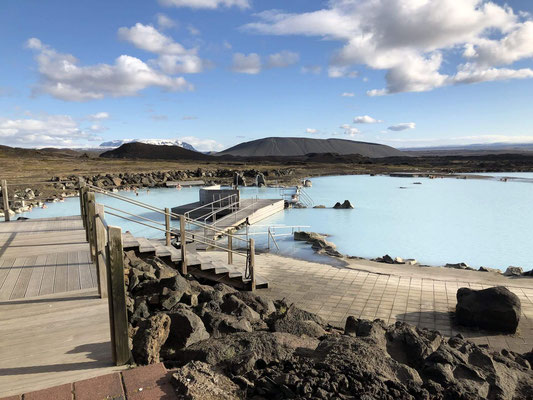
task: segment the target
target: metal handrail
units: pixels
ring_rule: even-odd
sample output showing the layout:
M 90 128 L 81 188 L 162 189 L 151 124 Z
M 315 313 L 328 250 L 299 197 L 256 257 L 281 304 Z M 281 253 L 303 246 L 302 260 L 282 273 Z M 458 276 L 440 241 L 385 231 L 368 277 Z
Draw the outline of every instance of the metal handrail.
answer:
M 85 185 L 94 191 L 104 195 L 128 202 L 137 206 L 151 210 L 159 213 L 163 215 L 168 215 L 165 211 L 144 203 L 124 197 L 97 187 L 89 184 Z M 198 226 L 203 228 L 206 227 L 203 223 L 189 218 L 185 218 L 186 223 Z M 207 225 L 208 228 L 213 230 L 221 234 L 229 236 L 234 236 L 233 235 L 209 225 Z M 183 216 L 172 212 L 171 212 L 169 214 L 170 216 L 178 219 Z M 234 237 L 239 240 L 243 240 L 242 238 Z
M 207 203 L 196 208 L 188 211 L 185 213 L 183 214 L 188 218 L 190 218 L 190 213 L 209 206 L 213 206 L 214 204 L 218 202 L 219 203 L 227 199 L 238 196 L 235 194 L 231 194 L 233 195 L 229 195 L 223 198 L 219 198 L 219 199 L 209 203 Z
M 161 222 L 157 221 L 138 215 L 119 209 L 106 205 L 103 206 L 106 208 L 111 209 L 137 218 L 151 222 L 160 225 L 165 226 L 165 224 Z

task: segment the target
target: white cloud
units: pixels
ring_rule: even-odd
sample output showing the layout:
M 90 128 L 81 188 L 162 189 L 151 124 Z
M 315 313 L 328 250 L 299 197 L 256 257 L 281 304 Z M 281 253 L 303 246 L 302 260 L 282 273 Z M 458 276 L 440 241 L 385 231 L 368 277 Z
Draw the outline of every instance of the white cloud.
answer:
M 172 38 L 161 33 L 152 26 L 139 23 L 130 28 L 124 27 L 119 28 L 118 33 L 120 39 L 130 42 L 136 47 L 159 55 L 158 59 L 154 60 L 150 60 L 150 64 L 156 66 L 167 74 L 181 74 L 186 73 L 191 74 L 203 72 L 204 66 L 204 62 L 197 54 L 197 49 L 187 49 L 179 43 L 175 42 Z
M 346 66 L 335 66 L 333 65 L 328 68 L 328 76 L 332 78 L 343 78 L 345 77 L 350 78 L 354 78 L 358 76 L 358 75 L 357 71 L 350 70 L 350 67 Z
M 355 123 L 362 124 L 371 124 L 384 122 L 381 120 L 379 120 L 367 115 L 363 115 L 365 116 L 359 116 L 355 117 L 353 122 Z
M 81 129 L 78 123 L 71 117 L 67 115 L 43 115 L 39 117 L 32 117 L 21 119 L 14 119 L 0 118 L 0 141 L 4 144 L 13 146 L 30 147 L 55 146 L 61 147 L 70 146 L 75 147 L 80 145 L 80 142 L 92 141 L 102 139 L 94 134 L 105 129 L 97 124 L 93 125 L 86 130 Z
M 198 117 L 189 115 L 185 115 L 187 116 L 184 116 L 180 119 L 185 120 L 194 120 L 198 119 Z
M 234 6 L 243 9 L 250 8 L 250 0 L 159 0 L 160 4 L 166 6 L 183 7 L 187 7 L 197 9 L 216 9 L 220 7 L 230 7 Z
M 268 56 L 267 63 L 267 68 L 283 68 L 297 63 L 300 57 L 298 53 L 285 50 L 278 53 L 272 54 Z
M 322 69 L 322 67 L 318 65 L 311 65 L 307 66 L 302 66 L 300 70 L 302 74 L 313 74 L 317 75 L 321 73 Z
M 361 133 L 357 128 L 353 127 L 348 124 L 344 124 L 339 127 L 344 130 L 344 134 L 352 137 L 357 135 Z
M 183 77 L 171 77 L 152 68 L 141 60 L 132 56 L 124 55 L 119 56 L 112 65 L 106 64 L 98 64 L 90 66 L 80 66 L 78 61 L 73 55 L 59 53 L 52 48 L 41 43 L 39 39 L 33 38 L 27 41 L 27 47 L 37 52 L 35 58 L 37 62 L 40 76 L 40 81 L 35 91 L 47 93 L 59 99 L 70 101 L 86 101 L 111 97 L 134 96 L 140 91 L 148 87 L 157 86 L 170 91 L 193 90 L 192 86 Z
M 92 114 L 88 116 L 88 119 L 93 120 L 102 120 L 110 118 L 110 114 L 107 112 L 97 112 L 99 113 Z
M 258 74 L 261 70 L 261 60 L 259 55 L 255 53 L 251 53 L 247 55 L 240 53 L 236 53 L 233 55 L 233 59 L 232 70 L 235 72 L 249 74 Z
M 352 92 L 345 92 L 340 95 L 343 97 L 353 97 L 356 95 Z
M 192 145 L 196 149 L 200 151 L 220 151 L 225 149 L 225 146 L 218 142 L 214 140 L 210 139 L 205 139 L 192 136 L 187 136 L 179 138 L 181 140 Z
M 157 25 L 162 29 L 166 29 L 171 28 L 176 26 L 176 22 L 164 14 L 160 13 L 156 15 L 157 21 Z
M 342 77 L 356 65 L 365 65 L 369 68 L 386 71 L 386 87 L 369 90 L 368 95 L 375 96 L 403 92 L 421 92 L 444 86 L 494 80 L 532 78 L 533 68 L 513 69 L 512 63 L 533 57 L 533 22 L 529 14 L 515 12 L 507 5 L 499 5 L 491 1 L 481 0 L 329 0 L 327 8 L 302 13 L 287 13 L 277 10 L 266 11 L 256 14 L 259 21 L 245 25 L 245 29 L 266 34 L 318 36 L 326 39 L 340 41 L 343 45 L 331 60 L 329 72 L 330 77 Z M 453 61 L 454 50 L 458 48 L 465 48 L 462 55 L 464 59 L 455 66 L 456 72 L 444 73 L 440 67 Z
M 200 30 L 195 27 L 192 25 L 188 25 L 187 28 L 188 31 L 191 35 L 196 36 L 200 35 L 201 34 Z
M 160 33 L 157 29 L 150 25 L 144 25 L 140 23 L 136 23 L 132 28 L 122 27 L 118 29 L 118 35 L 120 39 L 130 42 L 136 47 L 143 50 L 158 54 L 186 54 L 187 50 L 180 44 L 176 42 L 170 37 Z
M 391 126 L 390 126 L 386 129 L 393 131 L 402 131 L 410 129 L 415 129 L 416 125 L 414 122 L 410 122 L 408 123 L 402 123 Z
M 306 133 L 313 134 L 319 133 L 318 132 L 318 130 L 314 128 L 307 128 L 306 131 Z

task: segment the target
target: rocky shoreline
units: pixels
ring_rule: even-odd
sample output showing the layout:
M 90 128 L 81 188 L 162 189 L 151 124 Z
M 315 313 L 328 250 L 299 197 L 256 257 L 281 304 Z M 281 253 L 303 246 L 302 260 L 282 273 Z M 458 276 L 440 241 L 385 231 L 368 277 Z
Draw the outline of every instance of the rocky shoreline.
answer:
M 459 263 L 449 263 L 439 266 L 433 266 L 421 264 L 415 259 L 404 259 L 400 257 L 393 258 L 389 254 L 376 258 L 367 258 L 342 254 L 336 249 L 336 245 L 326 239 L 327 235 L 312 232 L 298 231 L 293 236 L 295 241 L 306 241 L 316 253 L 325 255 L 339 259 L 356 260 L 362 260 L 371 261 L 384 264 L 393 265 L 407 265 L 431 268 L 438 267 L 457 269 L 462 270 L 497 273 L 510 277 L 533 277 L 533 270 L 528 271 L 524 271 L 522 267 L 512 266 L 508 266 L 504 272 L 496 268 L 482 267 L 476 269 L 463 262 Z
M 533 397 L 533 352 L 521 354 L 505 350 L 497 352 L 485 346 L 479 346 L 465 340 L 461 335 L 445 339 L 439 332 L 422 329 L 400 322 L 388 326 L 381 320 L 370 321 L 348 317 L 344 330 L 326 324 L 320 317 L 280 300 L 274 301 L 253 292 L 240 292 L 223 284 L 209 284 L 181 274 L 157 257 L 142 257 L 131 251 L 125 253 L 125 271 L 130 342 L 130 347 L 136 364 L 148 364 L 163 361 L 173 374 L 173 382 L 179 398 L 194 399 L 376 399 L 528 399 Z

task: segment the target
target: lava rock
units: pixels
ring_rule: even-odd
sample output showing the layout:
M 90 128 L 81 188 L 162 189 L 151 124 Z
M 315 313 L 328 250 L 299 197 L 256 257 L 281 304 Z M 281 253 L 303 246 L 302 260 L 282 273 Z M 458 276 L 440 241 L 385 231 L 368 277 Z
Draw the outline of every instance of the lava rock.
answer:
M 481 290 L 475 290 L 468 288 L 460 288 L 457 292 L 457 303 L 455 315 L 457 323 L 464 326 L 475 327 L 493 331 L 508 333 L 515 333 L 520 320 L 521 310 L 520 298 L 503 286 L 499 286 Z
M 165 349 L 170 348 L 174 350 L 189 346 L 197 342 L 208 339 L 210 336 L 206 330 L 202 320 L 195 314 L 191 311 L 184 309 L 167 314 L 170 318 L 171 324 L 168 338 L 164 346 Z
M 191 361 L 183 367 L 177 370 L 172 377 L 172 383 L 176 390 L 176 394 L 181 398 L 189 400 L 231 400 L 244 398 L 242 391 L 235 383 L 215 368 L 206 363 L 197 361 Z
M 509 266 L 504 273 L 505 276 L 521 276 L 523 272 L 523 269 L 520 267 L 513 266 Z
M 338 202 L 332 207 L 335 209 L 353 209 L 354 207 L 350 202 L 349 200 L 345 200 L 342 204 L 339 202 Z
M 133 348 L 132 352 L 136 363 L 141 364 L 151 364 L 159 362 L 161 348 L 167 339 L 169 334 L 171 319 L 165 314 L 159 313 L 143 321 L 139 324 L 138 329 L 133 338 Z

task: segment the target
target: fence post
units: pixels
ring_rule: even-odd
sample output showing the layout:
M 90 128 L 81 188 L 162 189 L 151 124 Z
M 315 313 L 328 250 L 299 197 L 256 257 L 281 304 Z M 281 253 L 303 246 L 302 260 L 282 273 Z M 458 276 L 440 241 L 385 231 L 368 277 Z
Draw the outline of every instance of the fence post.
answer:
M 3 200 L 4 219 L 6 223 L 10 221 L 10 216 L 9 212 L 10 210 L 9 205 L 8 192 L 7 181 L 2 179 L 1 184 L 1 188 Z
M 83 196 L 85 184 L 85 183 L 80 176 L 79 179 L 79 191 L 80 209 L 80 213 L 82 220 L 84 228 L 86 228 L 85 212 L 84 207 L 84 200 Z
M 86 198 L 87 196 L 86 208 L 87 206 L 87 232 L 88 240 L 90 247 L 90 252 L 92 261 L 95 262 L 96 255 L 94 239 L 95 238 L 94 229 L 94 218 L 96 214 L 95 205 L 95 196 L 94 192 L 88 192 Z
M 249 241 L 250 251 L 250 262 L 251 282 L 251 291 L 255 291 L 256 287 L 255 274 L 255 245 L 254 240 L 252 237 Z
M 233 260 L 232 243 L 232 236 L 230 235 L 228 235 L 228 264 L 233 264 Z
M 187 274 L 187 264 L 186 243 L 186 238 L 185 219 L 183 215 L 181 215 L 180 218 L 180 237 L 181 247 L 182 269 L 182 274 L 185 275 Z
M 170 210 L 169 208 L 165 208 L 165 223 L 166 235 L 165 233 L 166 241 L 166 246 L 170 246 L 171 244 L 171 235 L 170 228 L 171 230 L 170 221 Z
M 94 234 L 95 252 L 98 280 L 98 290 L 101 298 L 108 298 L 107 271 L 105 260 L 106 242 L 107 241 L 106 232 L 102 219 L 104 218 L 104 206 L 101 204 L 96 204 L 95 209 L 96 213 L 94 217 Z
M 110 295 L 108 300 L 110 305 L 110 320 L 112 335 L 112 342 L 114 361 L 116 365 L 123 365 L 129 362 L 131 357 L 129 348 L 127 311 L 126 304 L 126 296 L 124 276 L 124 261 L 122 239 L 122 228 L 110 226 L 108 229 L 108 235 L 107 258 L 109 266 L 108 271 L 108 286 Z

